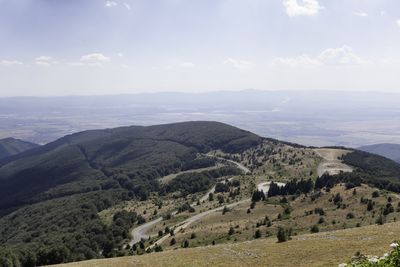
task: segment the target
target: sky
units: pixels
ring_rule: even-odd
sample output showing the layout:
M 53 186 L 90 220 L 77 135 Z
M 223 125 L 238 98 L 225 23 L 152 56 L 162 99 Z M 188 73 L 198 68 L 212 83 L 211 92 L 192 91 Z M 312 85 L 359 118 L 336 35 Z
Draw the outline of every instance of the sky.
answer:
M 252 89 L 265 90 L 318 90 L 383 91 L 400 92 L 400 1 L 396 0 L 109 0 L 0 0 L 0 96 L 86 95 L 170 91 L 197 92 Z

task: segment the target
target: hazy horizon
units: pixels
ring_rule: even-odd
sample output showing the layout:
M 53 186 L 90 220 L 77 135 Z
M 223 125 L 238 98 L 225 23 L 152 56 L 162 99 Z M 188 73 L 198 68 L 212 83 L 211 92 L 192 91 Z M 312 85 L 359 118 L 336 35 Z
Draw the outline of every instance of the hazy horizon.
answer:
M 249 92 L 272 93 L 345 93 L 343 94 L 352 93 L 360 93 L 359 91 L 345 90 L 285 90 L 273 90 L 251 89 L 244 89 L 232 90 L 226 89 L 228 90 L 221 90 L 199 91 L 176 91 L 172 90 L 162 91 L 140 91 L 136 92 L 124 93 L 84 94 L 77 94 L 55 95 L 28 95 L 4 96 L 0 96 L 0 98 L 54 98 L 83 97 L 95 97 L 118 96 L 124 96 L 147 95 L 158 95 L 171 94 L 194 95 L 201 95 L 219 93 L 236 93 Z M 369 90 L 367 91 L 362 91 L 365 93 L 374 93 L 390 95 L 400 95 L 400 92 L 394 91 Z
M 322 90 L 324 89 L 316 90 L 279 90 L 247 89 L 243 89 L 231 90 L 228 89 L 224 90 L 220 90 L 198 91 L 180 91 L 176 90 L 156 91 L 142 91 L 122 93 L 113 93 L 85 94 L 76 94 L 54 95 L 33 95 L 25 94 L 27 95 L 4 96 L 0 95 L 0 99 L 9 98 L 57 98 L 80 97 L 91 97 L 114 96 L 126 96 L 145 95 L 168 94 L 176 94 L 193 95 L 197 95 L 219 93 L 236 93 L 249 92 L 272 93 L 342 93 L 346 94 L 351 93 L 360 93 L 360 91 L 354 90 Z M 400 92 L 387 90 L 366 90 L 362 93 L 374 93 L 390 95 L 400 95 Z
M 223 91 L 194 94 L 173 92 L 115 95 L 53 97 L 26 97 L 0 98 L 0 137 L 17 137 L 39 143 L 47 143 L 65 135 L 85 130 L 135 125 L 152 125 L 194 120 L 218 121 L 230 124 L 253 132 L 263 136 L 309 145 L 341 145 L 354 147 L 377 143 L 400 143 L 400 114 L 397 93 L 366 92 L 362 94 L 358 92 L 310 91 L 268 91 L 244 90 L 242 91 Z

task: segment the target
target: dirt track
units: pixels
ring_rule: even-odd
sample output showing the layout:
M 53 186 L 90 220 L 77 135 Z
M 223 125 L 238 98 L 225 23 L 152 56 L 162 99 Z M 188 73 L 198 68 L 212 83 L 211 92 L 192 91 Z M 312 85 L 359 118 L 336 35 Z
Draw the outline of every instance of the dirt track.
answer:
M 319 165 L 317 170 L 318 174 L 319 177 L 323 175 L 324 173 L 328 173 L 331 175 L 337 174 L 341 172 L 352 172 L 353 168 L 352 167 L 348 165 L 343 163 L 339 158 L 343 155 L 344 155 L 350 152 L 350 150 L 340 149 L 334 149 L 323 148 L 319 149 L 314 149 L 314 150 L 319 156 L 323 158 L 323 160 Z

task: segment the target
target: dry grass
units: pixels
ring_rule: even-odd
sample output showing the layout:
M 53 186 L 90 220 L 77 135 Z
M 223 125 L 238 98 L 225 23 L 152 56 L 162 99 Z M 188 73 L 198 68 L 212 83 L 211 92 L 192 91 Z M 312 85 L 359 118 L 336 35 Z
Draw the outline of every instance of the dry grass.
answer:
M 81 262 L 63 265 L 67 267 L 79 266 L 90 267 L 116 266 L 116 267 L 139 266 L 257 266 L 337 266 L 339 263 L 348 261 L 358 250 L 365 254 L 380 255 L 387 251 L 390 242 L 400 237 L 400 223 L 391 223 L 380 226 L 369 226 L 358 228 L 342 230 L 316 234 L 310 234 L 294 237 L 291 241 L 284 243 L 277 243 L 271 239 L 263 239 L 232 244 L 220 245 L 197 248 L 173 250 L 154 254 L 139 256 L 128 257 Z
M 241 241 L 252 240 L 255 232 L 258 228 L 261 232 L 263 237 L 271 234 L 274 241 L 278 226 L 292 229 L 294 234 L 304 234 L 309 233 L 312 226 L 317 225 L 322 232 L 369 225 L 374 224 L 381 210 L 387 203 L 387 196 L 391 195 L 393 200 L 392 205 L 397 209 L 399 202 L 395 195 L 382 191 L 381 196 L 372 199 L 375 202 L 374 211 L 367 211 L 367 205 L 360 203 L 361 197 L 371 199 L 372 193 L 375 189 L 365 185 L 356 188 L 357 194 L 353 195 L 353 189 L 346 190 L 344 185 L 337 185 L 329 193 L 325 192 L 315 200 L 312 200 L 311 196 L 300 196 L 293 201 L 288 197 L 289 203 L 292 209 L 290 216 L 286 216 L 281 220 L 277 219 L 278 214 L 283 212 L 283 208 L 279 202 L 280 197 L 271 199 L 267 202 L 258 202 L 255 208 L 249 214 L 246 212 L 250 205 L 250 201 L 239 205 L 235 207 L 229 212 L 224 215 L 220 212 L 216 212 L 208 215 L 197 222 L 192 224 L 183 233 L 177 232 L 174 237 L 177 242 L 176 246 L 169 246 L 169 242 L 170 238 L 162 244 L 165 250 L 169 250 L 178 247 L 185 239 L 189 239 L 192 233 L 196 233 L 196 239 L 189 240 L 191 247 L 210 245 L 214 240 L 217 244 L 224 243 L 232 243 L 236 241 Z M 329 201 L 336 193 L 340 193 L 346 206 L 339 208 L 333 202 Z M 387 223 L 396 220 L 400 221 L 400 212 L 395 212 L 390 214 L 386 218 Z M 325 222 L 319 224 L 320 215 L 314 212 L 314 208 L 323 208 L 325 212 L 324 218 Z M 257 222 L 262 222 L 267 215 L 272 222 L 272 227 L 262 225 L 256 228 Z M 230 236 L 227 234 L 230 226 L 235 228 L 236 233 Z M 355 218 L 346 218 L 349 213 L 353 214 Z M 310 210 L 312 214 L 306 215 Z

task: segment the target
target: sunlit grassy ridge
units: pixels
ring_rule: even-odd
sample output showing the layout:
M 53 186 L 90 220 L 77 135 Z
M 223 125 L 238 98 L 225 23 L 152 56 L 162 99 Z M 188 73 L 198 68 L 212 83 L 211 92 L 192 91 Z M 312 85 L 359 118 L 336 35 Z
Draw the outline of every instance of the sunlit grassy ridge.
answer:
M 367 255 L 382 255 L 388 251 L 388 244 L 400 237 L 400 223 L 396 222 L 379 226 L 375 225 L 329 232 L 296 236 L 290 241 L 283 243 L 277 243 L 275 239 L 264 239 L 230 244 L 175 250 L 145 255 L 110 259 L 96 260 L 60 265 L 68 267 L 80 266 L 85 267 L 103 267 L 114 266 L 118 267 L 139 266 L 283 266 L 337 266 L 341 263 L 347 262 L 358 252 Z

